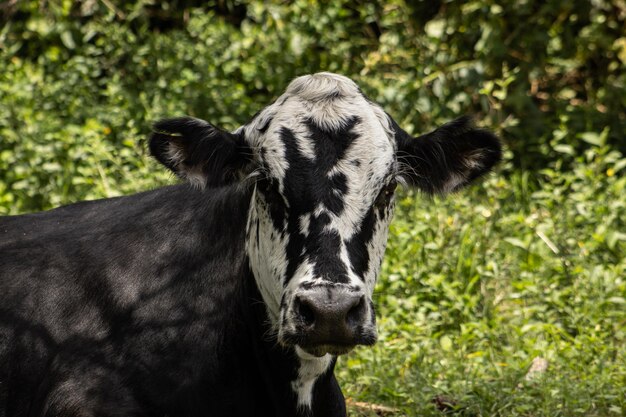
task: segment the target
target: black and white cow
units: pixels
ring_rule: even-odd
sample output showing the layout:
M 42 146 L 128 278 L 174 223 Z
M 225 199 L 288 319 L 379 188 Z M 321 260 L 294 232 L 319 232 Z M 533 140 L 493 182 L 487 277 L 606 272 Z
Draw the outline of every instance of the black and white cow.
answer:
M 372 345 L 377 339 L 372 294 L 385 248 L 397 182 L 431 194 L 453 192 L 489 171 L 500 160 L 501 148 L 494 134 L 473 128 L 468 119 L 459 119 L 417 139 L 409 136 L 377 105 L 367 99 L 352 80 L 329 72 L 295 78 L 281 97 L 232 134 L 201 120 L 190 118 L 167 119 L 156 124 L 149 150 L 159 161 L 189 183 L 125 197 L 78 203 L 46 212 L 0 219 L 0 416 L 103 416 L 345 416 L 344 399 L 333 373 L 336 357 L 360 345 Z

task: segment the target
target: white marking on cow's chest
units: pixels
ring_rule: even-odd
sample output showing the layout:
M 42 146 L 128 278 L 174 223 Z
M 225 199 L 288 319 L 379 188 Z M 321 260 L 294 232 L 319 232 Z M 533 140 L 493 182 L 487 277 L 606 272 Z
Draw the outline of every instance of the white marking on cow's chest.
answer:
M 329 354 L 319 358 L 307 353 L 298 346 L 296 346 L 296 352 L 300 361 L 298 372 L 298 376 L 291 384 L 293 389 L 297 396 L 297 403 L 299 407 L 307 408 L 311 408 L 313 397 L 313 390 L 316 380 L 327 371 L 333 360 L 333 356 Z

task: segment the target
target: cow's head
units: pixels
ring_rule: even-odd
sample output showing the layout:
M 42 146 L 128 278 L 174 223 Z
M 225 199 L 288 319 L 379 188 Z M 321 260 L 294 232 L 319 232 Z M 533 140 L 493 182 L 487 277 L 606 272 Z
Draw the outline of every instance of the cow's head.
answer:
M 248 219 L 246 248 L 250 266 L 281 344 L 294 347 L 300 356 L 346 353 L 357 344 L 372 345 L 377 339 L 372 293 L 378 276 L 394 206 L 394 192 L 397 184 L 416 187 L 429 194 L 443 194 L 457 190 L 489 171 L 501 158 L 501 146 L 493 134 L 473 127 L 467 118 L 459 119 L 423 136 L 412 138 L 377 105 L 368 100 L 353 81 L 340 75 L 320 73 L 296 78 L 275 102 L 264 109 L 247 124 L 229 134 L 201 120 L 189 118 L 170 119 L 157 123 L 150 144 L 153 155 L 180 176 L 202 187 L 230 184 L 247 177 L 246 183 L 254 187 Z

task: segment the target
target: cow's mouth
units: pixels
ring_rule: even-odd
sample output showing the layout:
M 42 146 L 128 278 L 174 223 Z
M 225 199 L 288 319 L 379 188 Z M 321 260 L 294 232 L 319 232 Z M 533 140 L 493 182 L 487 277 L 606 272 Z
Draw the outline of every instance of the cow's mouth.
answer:
M 298 355 L 303 358 L 310 359 L 314 357 L 321 357 L 330 354 L 335 356 L 346 354 L 353 350 L 356 346 L 361 345 L 370 346 L 375 344 L 377 339 L 377 335 L 375 331 L 363 331 L 358 337 L 344 338 L 346 339 L 336 338 L 323 338 L 326 340 L 318 340 L 298 334 L 288 332 L 280 334 L 278 339 L 281 345 L 288 348 L 295 348 Z
M 322 357 L 329 354 L 336 356 L 348 353 L 354 349 L 355 345 L 343 345 L 324 344 L 320 345 L 303 346 L 298 345 L 296 350 L 299 356 L 303 356 L 303 353 L 309 355 L 316 357 Z
M 326 344 L 324 345 L 303 347 L 303 350 L 315 356 L 319 357 L 323 356 L 328 353 L 332 355 L 340 355 L 348 353 L 353 350 L 355 346 L 331 345 Z

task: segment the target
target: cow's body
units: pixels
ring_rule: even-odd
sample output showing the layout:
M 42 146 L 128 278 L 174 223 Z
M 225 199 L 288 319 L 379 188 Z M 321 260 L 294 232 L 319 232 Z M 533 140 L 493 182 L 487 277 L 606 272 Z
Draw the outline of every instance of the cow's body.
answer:
M 297 379 L 298 359 L 292 352 L 263 337 L 268 330 L 266 313 L 245 259 L 243 247 L 250 192 L 234 186 L 204 191 L 181 185 L 125 197 L 80 203 L 46 212 L 0 219 L 0 268 L 4 292 L 0 292 L 0 416 L 57 415 L 91 415 L 71 412 L 82 402 L 113 416 L 147 415 L 196 416 L 224 416 L 297 415 L 297 399 L 290 383 Z M 342 415 L 343 398 L 329 367 L 326 376 L 318 380 L 314 394 L 315 416 Z
M 284 94 L 245 125 L 231 134 L 193 117 L 170 119 L 157 123 L 149 147 L 157 160 L 190 183 L 126 197 L 81 203 L 46 212 L 0 219 L 0 417 L 226 416 L 345 416 L 345 403 L 333 373 L 336 357 L 359 345 L 372 345 L 377 339 L 372 293 L 378 276 L 394 206 L 393 192 L 398 182 L 434 194 L 457 190 L 489 171 L 501 156 L 499 141 L 491 133 L 473 128 L 468 119 L 459 119 L 417 139 L 408 135 L 380 107 L 366 98 L 353 81 L 339 75 L 324 73 L 294 79 Z

